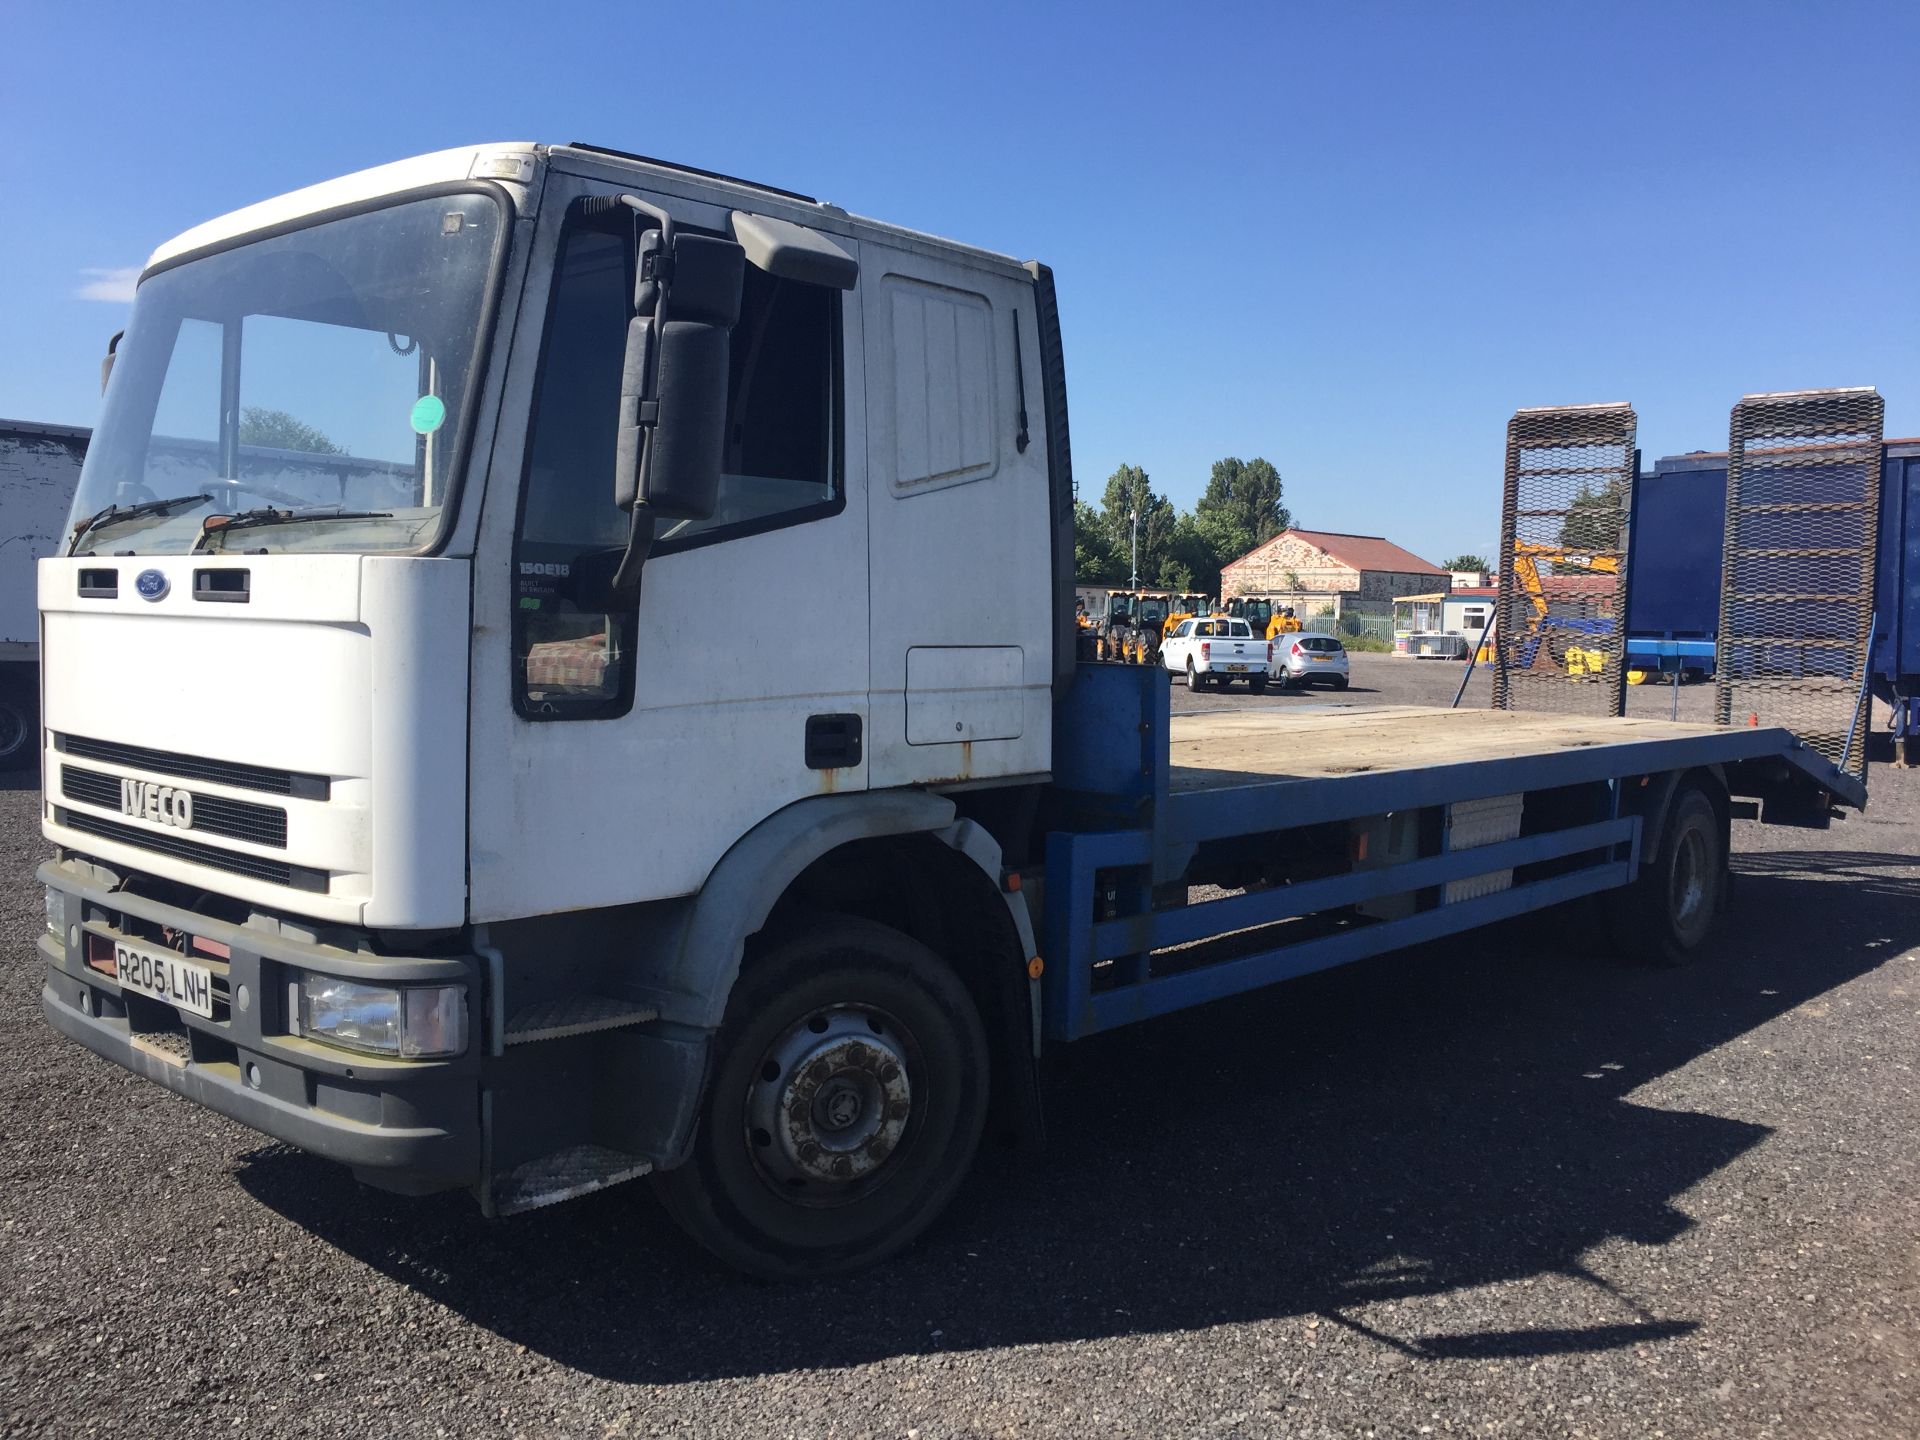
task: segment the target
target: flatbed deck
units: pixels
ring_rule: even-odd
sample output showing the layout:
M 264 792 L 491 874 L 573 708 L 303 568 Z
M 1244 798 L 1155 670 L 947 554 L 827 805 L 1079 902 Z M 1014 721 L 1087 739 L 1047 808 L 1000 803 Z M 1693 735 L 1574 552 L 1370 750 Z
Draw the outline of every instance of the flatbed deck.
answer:
M 1723 799 L 1758 798 L 1764 819 L 1824 826 L 1835 806 L 1863 806 L 1866 787 L 1814 747 L 1780 727 L 1724 726 L 1668 720 L 1398 706 L 1361 708 L 1279 703 L 1173 717 L 1165 674 L 1140 667 L 1084 665 L 1057 732 L 1055 781 L 1061 822 L 1047 839 L 1046 1031 L 1062 1041 L 1629 884 L 1660 837 L 1668 800 L 1691 772 Z M 1470 815 L 1504 815 L 1492 831 L 1454 830 L 1455 806 L 1498 799 Z
M 1170 792 L 1175 793 L 1278 780 L 1311 781 L 1354 775 L 1553 755 L 1569 751 L 1723 735 L 1721 727 L 1683 722 L 1407 706 L 1269 709 L 1176 716 L 1170 721 Z
M 1295 826 L 1623 777 L 1778 757 L 1819 776 L 1843 804 L 1863 805 L 1864 787 L 1780 727 L 1731 727 L 1648 718 L 1605 717 L 1406 706 L 1275 708 L 1171 717 L 1167 723 L 1167 765 L 1156 807 L 1162 841 L 1175 846 L 1289 825 Z

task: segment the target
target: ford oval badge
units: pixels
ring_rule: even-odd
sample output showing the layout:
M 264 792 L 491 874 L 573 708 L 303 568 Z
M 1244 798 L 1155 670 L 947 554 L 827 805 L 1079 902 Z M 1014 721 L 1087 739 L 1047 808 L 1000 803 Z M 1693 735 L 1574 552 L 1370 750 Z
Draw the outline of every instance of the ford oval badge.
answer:
M 168 592 L 169 584 L 166 574 L 157 569 L 146 569 L 139 573 L 135 581 L 135 587 L 140 596 L 149 601 L 158 601 Z

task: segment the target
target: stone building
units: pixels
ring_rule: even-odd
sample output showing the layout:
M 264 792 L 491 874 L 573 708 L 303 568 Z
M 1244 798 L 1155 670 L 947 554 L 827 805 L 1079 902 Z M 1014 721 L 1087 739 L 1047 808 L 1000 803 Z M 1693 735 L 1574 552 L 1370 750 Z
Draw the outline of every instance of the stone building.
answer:
M 1222 568 L 1222 598 L 1243 595 L 1269 596 L 1305 615 L 1390 614 L 1395 597 L 1445 591 L 1451 586 L 1449 573 L 1383 538 L 1294 528 L 1280 533 Z

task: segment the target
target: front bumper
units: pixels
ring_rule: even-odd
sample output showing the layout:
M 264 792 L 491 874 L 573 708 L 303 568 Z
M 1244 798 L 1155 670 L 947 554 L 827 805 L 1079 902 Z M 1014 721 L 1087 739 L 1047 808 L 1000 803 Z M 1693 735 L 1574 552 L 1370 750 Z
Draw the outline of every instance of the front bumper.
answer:
M 288 981 L 296 968 L 368 980 L 464 985 L 471 1037 L 482 1035 L 482 964 L 472 956 L 395 958 L 354 947 L 352 932 L 318 935 L 260 919 L 240 927 L 110 887 L 112 880 L 81 859 L 70 858 L 43 863 L 37 876 L 61 901 L 61 933 L 44 930 L 37 945 L 45 965 L 42 1011 L 55 1029 L 113 1063 L 277 1139 L 352 1167 L 373 1184 L 414 1192 L 478 1185 L 482 1177 L 480 1041 L 471 1039 L 466 1055 L 439 1061 L 403 1061 L 364 1056 L 313 1043 L 288 1032 Z M 124 989 L 111 977 L 85 965 L 87 935 L 155 948 L 167 944 L 166 929 L 200 937 L 228 947 L 228 960 L 193 955 L 215 971 L 213 1018 L 204 1018 Z

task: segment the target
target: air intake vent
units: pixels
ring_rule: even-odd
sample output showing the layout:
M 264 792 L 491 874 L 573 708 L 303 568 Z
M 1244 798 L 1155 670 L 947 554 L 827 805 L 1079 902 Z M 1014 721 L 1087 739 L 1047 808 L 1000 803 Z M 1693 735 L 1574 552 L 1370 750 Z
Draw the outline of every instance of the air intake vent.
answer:
M 122 766 L 303 799 L 327 800 L 330 794 L 330 781 L 327 777 L 273 769 L 67 735 L 55 735 L 55 748 L 65 754 Z
M 276 848 L 285 848 L 287 841 L 287 815 L 283 809 L 189 791 L 193 833 L 219 836 Z M 62 796 L 78 802 L 116 811 L 122 810 L 122 783 L 120 778 L 101 772 L 62 765 Z
M 327 893 L 330 879 L 325 872 L 216 848 L 167 833 L 147 831 L 61 807 L 54 808 L 54 824 L 106 840 L 239 875 L 313 893 Z

